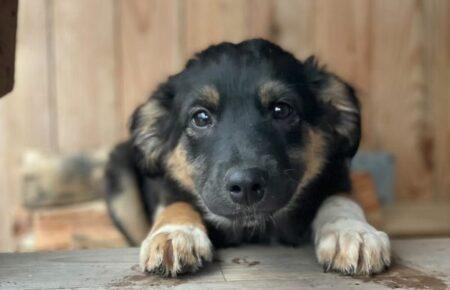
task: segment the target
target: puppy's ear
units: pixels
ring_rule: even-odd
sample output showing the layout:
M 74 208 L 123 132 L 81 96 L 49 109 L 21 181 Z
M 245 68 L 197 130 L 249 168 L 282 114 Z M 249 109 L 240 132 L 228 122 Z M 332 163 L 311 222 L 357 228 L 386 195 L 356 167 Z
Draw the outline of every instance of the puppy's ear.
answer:
M 133 145 L 138 149 L 139 155 L 137 160 L 145 169 L 150 174 L 159 172 L 161 159 L 169 144 L 171 122 L 173 118 L 170 114 L 174 93 L 172 87 L 167 83 L 163 83 L 158 88 L 145 103 L 139 106 L 134 112 L 130 121 L 130 132 Z
M 337 151 L 348 157 L 353 157 L 357 150 L 360 142 L 361 134 L 361 125 L 360 106 L 355 94 L 354 89 L 347 83 L 335 75 L 326 71 L 323 67 L 319 67 L 317 62 L 313 56 L 305 61 L 306 76 L 309 80 L 313 93 L 318 99 L 324 109 L 325 119 L 327 127 L 331 128 L 333 134 L 337 141 Z

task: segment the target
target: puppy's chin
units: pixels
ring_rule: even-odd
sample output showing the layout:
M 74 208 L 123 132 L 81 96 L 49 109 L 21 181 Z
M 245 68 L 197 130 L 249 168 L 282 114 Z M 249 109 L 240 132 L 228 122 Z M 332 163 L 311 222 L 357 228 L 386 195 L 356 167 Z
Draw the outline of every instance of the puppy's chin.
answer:
M 228 215 L 222 217 L 228 219 L 232 223 L 239 226 L 246 227 L 254 227 L 259 226 L 262 224 L 266 224 L 267 222 L 272 220 L 272 212 L 266 212 L 254 210 L 246 209 L 244 210 L 238 211 Z
M 269 205 L 265 204 L 257 206 L 241 206 L 233 204 L 221 205 L 214 204 L 210 205 L 206 202 L 203 203 L 209 213 L 217 217 L 228 221 L 237 223 L 242 222 L 246 222 L 250 223 L 255 222 L 269 220 L 279 211 L 286 207 L 289 200 L 286 200 L 284 203 L 275 205 L 271 204 Z

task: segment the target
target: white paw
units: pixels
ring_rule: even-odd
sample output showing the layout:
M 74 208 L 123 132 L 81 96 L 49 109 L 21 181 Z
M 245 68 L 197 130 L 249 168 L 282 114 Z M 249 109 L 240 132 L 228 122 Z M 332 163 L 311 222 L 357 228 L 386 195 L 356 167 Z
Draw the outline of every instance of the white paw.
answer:
M 324 267 L 324 271 L 335 271 L 350 275 L 367 275 L 380 272 L 390 265 L 390 244 L 388 236 L 383 232 L 377 230 L 367 223 L 362 221 L 347 219 L 340 219 L 325 224 L 316 235 L 315 240 L 315 247 L 316 255 L 320 264 Z
M 149 234 L 149 236 L 142 242 L 140 250 L 140 266 L 142 270 L 158 274 L 162 276 L 170 276 L 174 277 L 179 273 L 194 272 L 200 268 L 203 262 L 212 260 L 212 245 L 206 233 L 197 227 L 189 225 L 166 225 Z

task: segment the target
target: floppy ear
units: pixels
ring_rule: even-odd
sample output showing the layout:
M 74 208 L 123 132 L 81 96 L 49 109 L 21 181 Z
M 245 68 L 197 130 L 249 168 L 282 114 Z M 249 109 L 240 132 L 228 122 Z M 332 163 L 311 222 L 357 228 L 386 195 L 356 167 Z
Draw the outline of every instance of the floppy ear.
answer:
M 355 94 L 354 89 L 347 83 L 335 75 L 326 71 L 324 68 L 318 66 L 317 62 L 314 57 L 310 57 L 305 61 L 306 75 L 309 79 L 314 93 L 323 107 L 327 124 L 332 130 L 337 142 L 337 150 L 345 156 L 350 157 L 354 156 L 359 146 L 361 135 L 361 125 L 360 106 Z
M 150 173 L 157 173 L 160 168 L 161 159 L 166 150 L 169 145 L 169 141 L 172 123 L 172 118 L 169 117 L 174 95 L 172 87 L 167 83 L 158 86 L 158 88 L 146 102 L 138 107 L 134 112 L 130 121 L 130 132 L 133 145 L 137 148 L 140 154 L 138 162 Z

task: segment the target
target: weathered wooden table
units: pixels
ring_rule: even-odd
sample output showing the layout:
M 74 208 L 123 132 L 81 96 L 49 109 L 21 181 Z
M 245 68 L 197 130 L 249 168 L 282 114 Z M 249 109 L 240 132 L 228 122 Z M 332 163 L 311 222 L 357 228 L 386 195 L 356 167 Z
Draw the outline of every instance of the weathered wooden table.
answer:
M 332 273 L 324 273 L 315 260 L 312 247 L 306 246 L 297 248 L 258 246 L 249 246 L 219 251 L 215 262 L 211 264 L 195 275 L 189 275 L 174 279 L 163 279 L 139 272 L 136 262 L 139 249 L 118 249 L 19 254 L 0 254 L 0 289 L 44 289 L 89 288 L 144 288 L 148 287 L 161 288 L 194 289 L 306 289 L 316 288 L 325 289 L 389 289 L 393 288 L 448 289 L 450 284 L 450 239 L 422 239 L 420 240 L 399 240 L 393 242 L 395 264 L 388 272 L 374 277 L 350 277 Z

